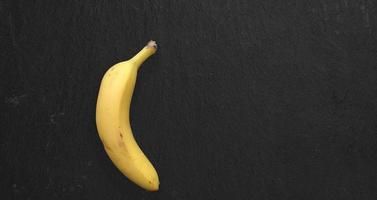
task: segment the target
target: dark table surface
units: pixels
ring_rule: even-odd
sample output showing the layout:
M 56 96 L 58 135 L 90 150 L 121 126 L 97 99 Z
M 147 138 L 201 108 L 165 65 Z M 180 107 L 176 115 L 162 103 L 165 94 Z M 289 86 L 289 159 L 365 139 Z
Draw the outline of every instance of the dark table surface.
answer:
M 305 1 L 278 0 L 164 1 L 38 1 L 12 1 L 0 1 L 1 40 L 0 91 L 1 98 L 0 181 L 1 199 L 199 199 L 358 199 L 377 199 L 377 13 L 375 1 L 337 0 Z M 159 45 L 158 52 L 145 63 L 140 70 L 131 110 L 132 126 L 137 140 L 158 171 L 161 183 L 159 193 L 148 193 L 136 186 L 120 173 L 108 158 L 98 137 L 95 122 L 95 107 L 100 81 L 105 71 L 113 64 L 128 59 L 146 44 L 149 39 L 156 39 Z

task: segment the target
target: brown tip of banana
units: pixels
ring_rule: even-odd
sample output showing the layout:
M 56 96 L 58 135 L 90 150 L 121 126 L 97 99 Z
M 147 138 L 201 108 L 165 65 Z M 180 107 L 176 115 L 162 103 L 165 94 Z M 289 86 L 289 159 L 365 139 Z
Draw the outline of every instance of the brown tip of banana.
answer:
M 146 46 L 146 48 L 155 48 L 153 49 L 157 50 L 157 45 L 156 41 L 150 40 Z

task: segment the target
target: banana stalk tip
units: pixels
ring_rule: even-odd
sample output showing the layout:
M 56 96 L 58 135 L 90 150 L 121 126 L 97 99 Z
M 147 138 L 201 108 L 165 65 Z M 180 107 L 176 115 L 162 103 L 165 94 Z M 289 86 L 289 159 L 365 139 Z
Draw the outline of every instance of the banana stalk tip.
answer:
M 146 46 L 148 48 L 152 48 L 157 49 L 157 45 L 156 41 L 152 40 L 150 40 Z

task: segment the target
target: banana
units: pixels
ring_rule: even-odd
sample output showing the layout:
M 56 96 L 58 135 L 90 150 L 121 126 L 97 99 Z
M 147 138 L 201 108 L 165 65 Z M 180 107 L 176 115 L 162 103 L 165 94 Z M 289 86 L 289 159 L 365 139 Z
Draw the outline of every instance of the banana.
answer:
M 118 169 L 133 182 L 143 188 L 149 191 L 157 191 L 159 188 L 159 179 L 156 170 L 137 144 L 133 135 L 129 121 L 129 117 L 130 105 L 139 67 L 145 60 L 156 52 L 157 46 L 155 41 L 150 41 L 142 50 L 129 60 L 114 65 L 106 72 L 101 82 L 96 108 L 96 123 L 99 136 L 109 157 Z

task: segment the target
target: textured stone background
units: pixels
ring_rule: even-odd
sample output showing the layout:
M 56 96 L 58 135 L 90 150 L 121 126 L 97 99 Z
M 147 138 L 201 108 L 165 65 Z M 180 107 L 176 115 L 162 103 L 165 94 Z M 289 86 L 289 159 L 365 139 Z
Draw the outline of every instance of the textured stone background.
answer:
M 163 199 L 259 199 L 330 199 L 377 199 L 377 13 L 375 1 L 337 0 L 246 0 L 168 1 L 134 0 L 26 1 L 0 1 L 0 94 L 1 98 L 0 165 L 0 187 L 1 199 Z M 116 169 L 106 155 L 97 134 L 95 123 L 95 108 L 97 93 L 102 75 L 111 65 L 129 58 L 150 39 L 158 40 L 159 51 L 141 67 L 132 105 L 131 118 L 135 136 L 144 151 L 157 168 L 161 182 L 161 190 L 157 193 L 147 193 L 133 184 Z

